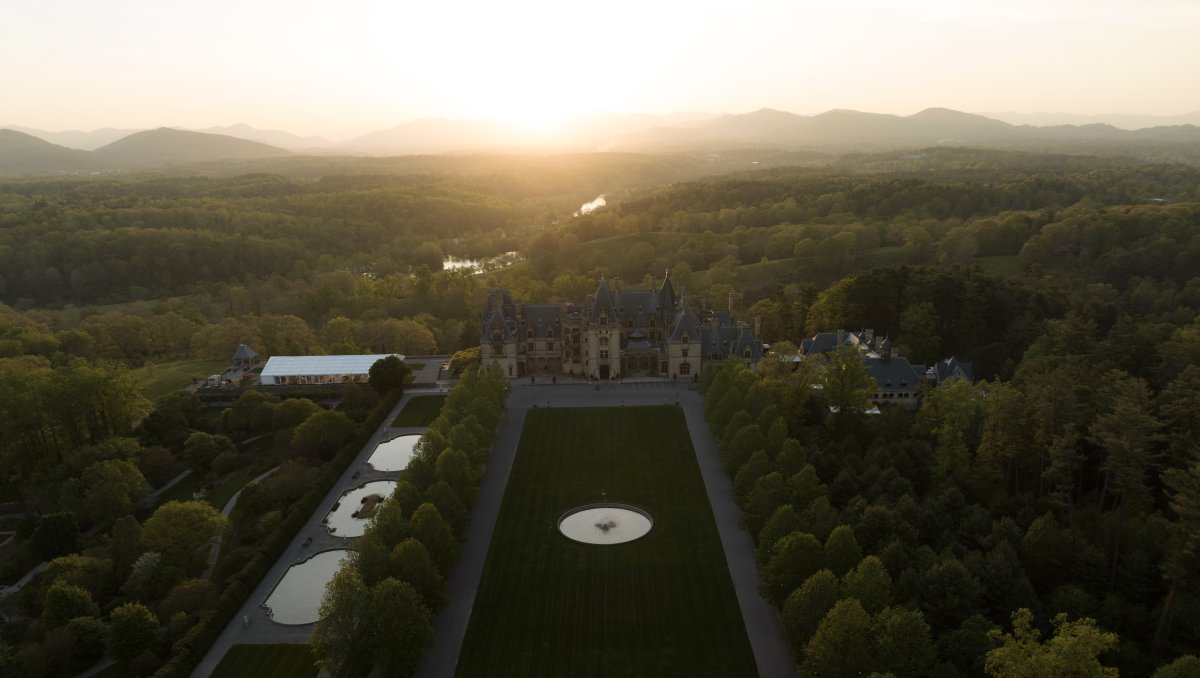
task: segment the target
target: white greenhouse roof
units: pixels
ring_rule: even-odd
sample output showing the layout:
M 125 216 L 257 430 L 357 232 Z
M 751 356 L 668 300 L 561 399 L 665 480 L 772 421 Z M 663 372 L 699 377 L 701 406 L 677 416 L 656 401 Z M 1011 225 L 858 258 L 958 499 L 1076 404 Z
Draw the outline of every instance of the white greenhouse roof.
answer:
M 335 355 L 313 356 L 272 356 L 267 362 L 260 377 L 312 376 L 352 374 L 366 374 L 374 363 L 381 359 L 394 355 L 403 360 L 405 356 L 398 354 L 376 354 L 372 355 Z

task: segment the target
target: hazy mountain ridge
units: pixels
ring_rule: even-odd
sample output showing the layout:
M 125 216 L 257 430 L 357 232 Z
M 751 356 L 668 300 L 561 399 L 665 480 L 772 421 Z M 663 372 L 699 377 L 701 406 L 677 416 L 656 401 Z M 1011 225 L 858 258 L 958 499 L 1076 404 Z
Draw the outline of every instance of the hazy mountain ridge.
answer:
M 163 165 L 223 160 L 235 160 L 289 156 L 292 152 L 276 147 L 230 136 L 161 128 L 134 133 L 92 151 L 73 149 L 54 144 L 29 134 L 8 129 L 0 129 L 0 174 L 57 174 L 137 169 Z
M 244 124 L 198 131 L 163 128 L 132 133 L 90 152 L 57 146 L 28 133 L 6 130 L 0 141 L 0 174 L 35 174 L 130 169 L 172 164 L 282 157 L 293 155 L 284 145 L 305 154 L 334 154 L 383 156 L 450 153 L 550 153 L 610 151 L 633 152 L 694 151 L 759 148 L 791 151 L 848 152 L 946 146 L 961 146 L 1132 155 L 1161 160 L 1200 161 L 1200 127 L 1189 124 L 1126 130 L 1107 124 L 1037 126 L 1015 125 L 981 115 L 933 107 L 908 116 L 835 109 L 811 117 L 765 108 L 747 113 L 716 116 L 692 113 L 665 115 L 598 115 L 542 129 L 490 120 L 428 119 L 408 122 L 336 144 L 322 137 L 303 137 L 279 130 L 259 130 Z M 279 145 L 250 140 L 248 136 L 279 141 Z

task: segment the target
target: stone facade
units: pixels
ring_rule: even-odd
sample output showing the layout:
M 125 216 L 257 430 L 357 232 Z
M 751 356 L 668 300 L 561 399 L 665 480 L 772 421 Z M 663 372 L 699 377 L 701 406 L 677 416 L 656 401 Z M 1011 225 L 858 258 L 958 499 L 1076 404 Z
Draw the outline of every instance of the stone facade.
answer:
M 704 362 L 738 355 L 755 367 L 762 356 L 763 343 L 752 334 L 749 323 L 735 323 L 730 311 L 695 310 L 674 288 L 668 274 L 657 289 L 623 291 L 611 288 L 606 280 L 599 280 L 596 291 L 581 304 L 562 299 L 557 304 L 523 304 L 514 301 L 507 290 L 490 290 L 481 317 L 481 360 L 497 364 L 510 377 L 565 375 L 603 380 L 634 376 L 650 376 L 690 379 L 699 374 Z

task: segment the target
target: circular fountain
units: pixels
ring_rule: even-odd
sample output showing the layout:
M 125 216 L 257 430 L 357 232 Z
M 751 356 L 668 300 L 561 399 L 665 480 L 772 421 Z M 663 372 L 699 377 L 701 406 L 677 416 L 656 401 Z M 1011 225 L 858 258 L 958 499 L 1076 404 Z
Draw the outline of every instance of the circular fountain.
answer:
M 653 526 L 653 520 L 649 514 L 639 508 L 624 504 L 604 503 L 581 506 L 570 510 L 559 518 L 558 529 L 567 538 L 583 543 L 599 545 L 612 545 L 630 542 L 647 534 Z

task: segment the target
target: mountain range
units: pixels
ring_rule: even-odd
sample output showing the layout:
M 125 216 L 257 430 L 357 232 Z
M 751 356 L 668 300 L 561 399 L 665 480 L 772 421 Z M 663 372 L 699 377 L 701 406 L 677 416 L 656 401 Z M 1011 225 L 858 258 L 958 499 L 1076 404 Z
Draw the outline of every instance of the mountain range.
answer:
M 117 171 L 200 162 L 285 157 L 293 154 L 392 155 L 481 152 L 625 151 L 629 152 L 702 151 L 751 148 L 840 152 L 913 148 L 943 145 L 1133 155 L 1169 160 L 1200 161 L 1200 128 L 1193 124 L 1166 125 L 1130 130 L 1108 124 L 1018 125 L 993 118 L 934 107 L 907 117 L 838 109 L 810 117 L 766 108 L 751 113 L 716 116 L 694 113 L 667 115 L 597 115 L 554 128 L 532 129 L 490 120 L 431 119 L 409 122 L 338 143 L 319 137 L 304 137 L 277 130 L 259 130 L 243 124 L 192 131 L 169 128 L 141 131 L 106 129 L 90 132 L 47 133 L 25 128 L 0 129 L 0 174 L 33 174 Z M 68 148 L 68 140 L 81 148 Z

